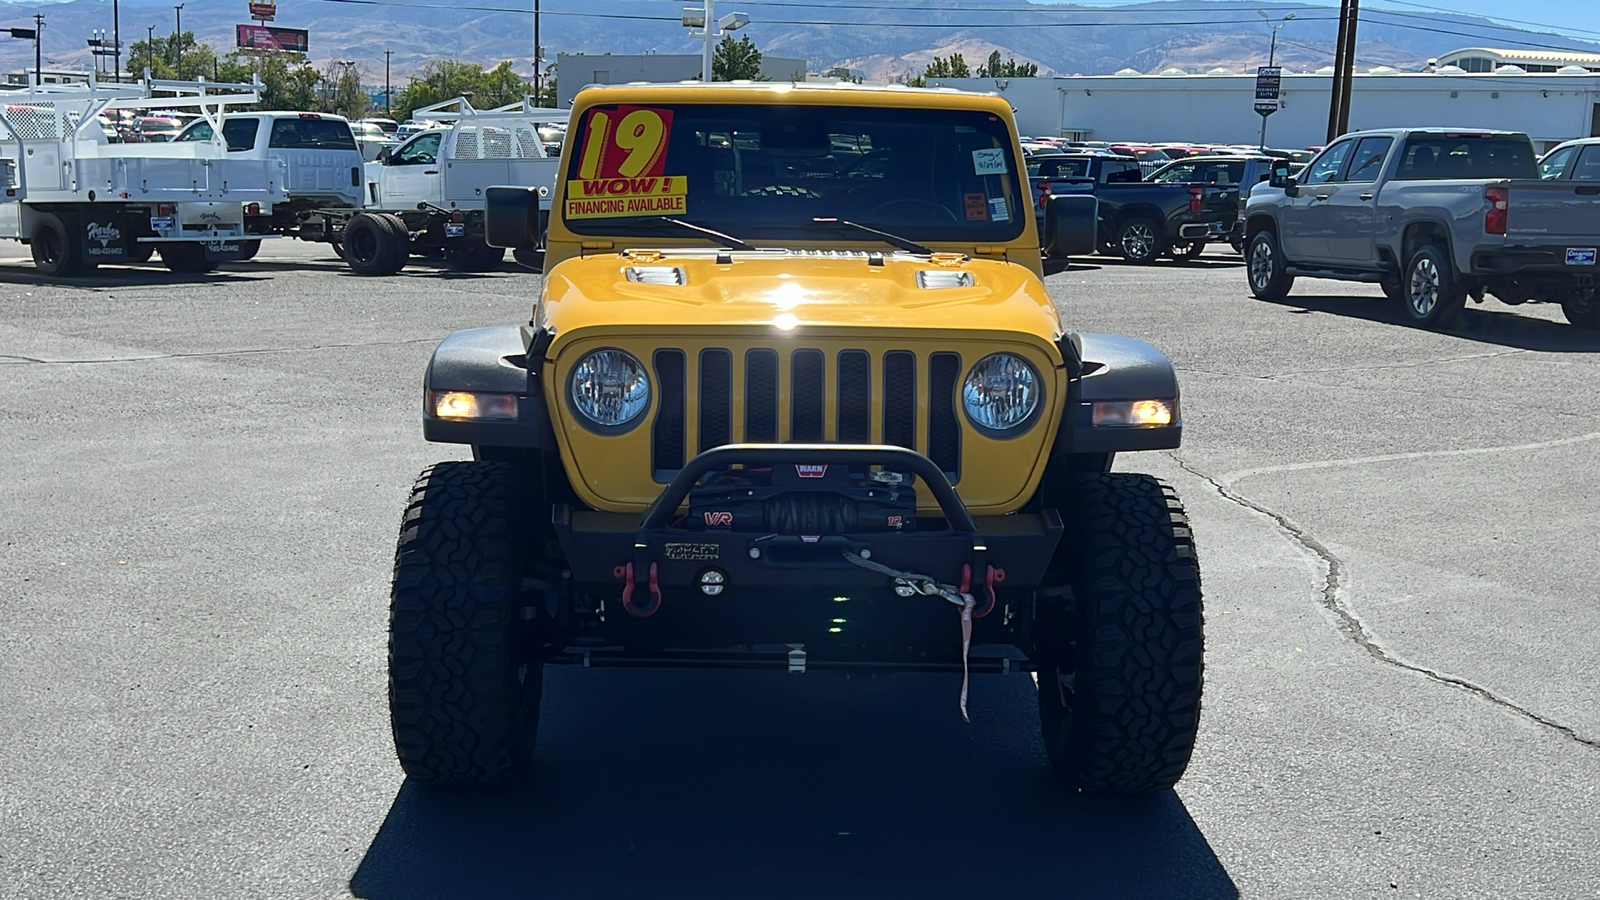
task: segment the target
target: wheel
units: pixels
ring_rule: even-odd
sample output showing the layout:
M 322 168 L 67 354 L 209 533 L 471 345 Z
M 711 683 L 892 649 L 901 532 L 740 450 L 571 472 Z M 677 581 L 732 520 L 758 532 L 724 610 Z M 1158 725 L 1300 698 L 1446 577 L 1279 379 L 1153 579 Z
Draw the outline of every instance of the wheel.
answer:
M 1200 257 L 1204 250 L 1207 242 L 1203 240 L 1181 240 L 1173 243 L 1169 252 L 1173 259 L 1182 262 L 1192 261 Z
M 1120 249 L 1115 243 L 1107 241 L 1101 241 L 1098 246 L 1098 254 L 1110 257 L 1120 257 L 1121 254 Z
M 441 462 L 423 471 L 415 485 L 402 520 L 392 585 L 389 651 L 389 699 L 393 738 L 400 763 L 407 776 L 425 784 L 462 787 L 492 785 L 517 779 L 528 772 L 538 724 L 543 663 L 523 652 L 521 587 L 529 537 L 522 526 L 527 493 L 513 466 L 500 462 Z
M 446 265 L 455 272 L 485 272 L 498 268 L 504 260 L 504 249 L 489 246 L 481 241 L 457 241 L 446 246 L 445 253 Z
M 1268 301 L 1278 301 L 1284 299 L 1293 287 L 1294 277 L 1286 273 L 1285 264 L 1275 234 L 1270 231 L 1261 231 L 1250 238 L 1247 249 L 1247 277 L 1252 294 L 1257 298 Z
M 360 213 L 350 218 L 344 227 L 342 244 L 343 256 L 352 270 L 358 274 L 379 276 L 394 274 L 403 266 L 400 245 L 389 216 L 367 213 Z
M 1381 289 L 1388 300 L 1397 305 L 1404 301 L 1404 290 L 1401 277 L 1398 273 L 1385 275 L 1379 283 Z
M 170 271 L 185 274 L 203 274 L 211 272 L 217 267 L 218 263 L 208 257 L 204 246 L 197 242 L 170 242 L 161 244 L 159 250 L 162 262 Z
M 144 263 L 149 261 L 153 256 L 155 249 L 155 244 L 146 242 L 136 242 L 132 244 L 125 261 L 132 263 Z
M 1586 292 L 1577 292 L 1571 297 L 1561 302 L 1564 315 L 1571 325 L 1588 328 L 1600 328 L 1600 292 L 1590 287 Z
M 261 247 L 262 241 L 258 239 L 240 241 L 241 253 L 237 261 L 243 261 L 253 259 L 258 253 Z
M 52 213 L 42 213 L 37 216 L 30 239 L 31 255 L 37 270 L 45 275 L 55 277 L 70 277 L 81 273 L 85 269 L 80 247 L 70 238 L 65 224 L 61 217 Z
M 929 200 L 917 198 L 900 198 L 883 203 L 867 212 L 864 218 L 872 220 L 887 210 L 897 207 L 910 207 L 924 209 L 934 212 L 936 218 L 953 222 L 957 220 L 955 214 L 942 204 Z
M 1156 261 L 1167 249 L 1166 242 L 1161 233 L 1161 224 L 1154 219 L 1145 217 L 1136 217 L 1126 221 L 1118 228 L 1115 241 L 1120 252 L 1124 259 L 1139 264 L 1146 264 Z
M 1443 324 L 1461 312 L 1465 304 L 1467 291 L 1456 274 L 1448 253 L 1437 245 L 1429 244 L 1420 247 L 1409 258 L 1401 281 L 1400 314 L 1410 324 L 1426 327 L 1433 327 Z
M 399 215 L 392 213 L 386 213 L 378 216 L 393 237 L 396 257 L 392 274 L 403 270 L 411 255 L 412 244 L 410 231 L 404 221 Z
M 1126 793 L 1165 790 L 1176 784 L 1188 764 L 1197 735 L 1202 689 L 1203 651 L 1201 588 L 1198 560 L 1185 513 L 1173 489 L 1152 476 L 1127 473 L 1074 475 L 1078 504 L 1036 603 L 1041 642 L 1038 695 L 1042 733 L 1049 758 L 1058 779 L 1088 792 Z
M 1243 255 L 1244 249 L 1243 239 L 1235 234 L 1229 236 L 1228 241 L 1229 245 L 1235 254 Z

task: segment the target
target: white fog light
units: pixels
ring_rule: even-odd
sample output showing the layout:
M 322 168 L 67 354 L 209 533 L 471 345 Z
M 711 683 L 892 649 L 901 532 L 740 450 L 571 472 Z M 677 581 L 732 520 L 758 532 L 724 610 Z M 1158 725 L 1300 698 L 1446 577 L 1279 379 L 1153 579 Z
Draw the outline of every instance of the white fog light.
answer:
M 1028 362 L 1012 354 L 998 353 L 980 359 L 969 371 L 962 389 L 963 405 L 970 420 L 979 430 L 991 432 L 1006 432 L 1028 424 L 1039 407 L 1042 386 L 1038 374 Z
M 463 420 L 515 420 L 517 416 L 517 396 L 510 394 L 498 394 L 457 391 L 431 391 L 427 391 L 427 405 L 430 413 L 437 418 Z
M 1157 427 L 1170 425 L 1177 421 L 1177 400 L 1139 400 L 1137 401 L 1095 402 L 1093 406 L 1092 419 L 1094 426 L 1133 427 Z
M 638 419 L 648 407 L 650 398 L 650 384 L 644 365 L 630 353 L 616 349 L 602 349 L 589 354 L 581 359 L 572 370 L 569 392 L 573 406 L 580 414 L 594 424 L 607 429 L 621 428 Z

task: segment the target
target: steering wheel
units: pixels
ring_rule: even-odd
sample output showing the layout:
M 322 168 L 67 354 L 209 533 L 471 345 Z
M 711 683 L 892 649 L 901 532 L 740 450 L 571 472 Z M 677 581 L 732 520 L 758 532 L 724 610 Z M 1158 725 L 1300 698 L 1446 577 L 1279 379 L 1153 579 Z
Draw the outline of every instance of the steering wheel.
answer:
M 804 187 L 784 184 L 773 184 L 744 191 L 740 196 L 747 197 L 795 197 L 813 199 L 821 199 L 821 194 Z
M 936 211 L 943 220 L 954 222 L 958 221 L 954 213 L 942 204 L 929 200 L 917 198 L 898 198 L 881 204 L 866 213 L 866 218 L 871 219 L 884 211 L 897 206 L 911 206 L 929 208 Z

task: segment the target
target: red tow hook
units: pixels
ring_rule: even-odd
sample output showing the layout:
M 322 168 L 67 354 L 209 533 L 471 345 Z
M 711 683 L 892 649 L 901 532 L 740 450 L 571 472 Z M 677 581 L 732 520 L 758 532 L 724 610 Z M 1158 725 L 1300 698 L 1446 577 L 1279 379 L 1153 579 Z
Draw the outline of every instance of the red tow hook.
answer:
M 983 618 L 992 612 L 996 603 L 996 596 L 994 590 L 995 584 L 1004 582 L 1006 572 L 991 565 L 987 569 L 984 588 L 984 604 L 973 611 L 973 618 Z M 970 564 L 964 564 L 959 588 L 959 592 L 963 594 L 971 593 L 972 570 Z
M 629 614 L 640 618 L 649 617 L 659 610 L 663 598 L 658 583 L 658 572 L 656 563 L 652 562 L 649 569 L 648 586 L 651 597 L 650 603 L 642 608 L 635 605 L 632 600 L 636 582 L 632 563 L 614 567 L 614 576 L 625 580 L 621 598 L 622 606 Z

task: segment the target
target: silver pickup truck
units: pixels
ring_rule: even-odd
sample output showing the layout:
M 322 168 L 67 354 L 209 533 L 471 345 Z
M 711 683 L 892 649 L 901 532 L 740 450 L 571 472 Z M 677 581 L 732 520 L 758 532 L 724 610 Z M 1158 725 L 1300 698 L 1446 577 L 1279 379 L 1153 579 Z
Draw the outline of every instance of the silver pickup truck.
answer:
M 1286 166 L 1276 167 L 1268 183 L 1254 188 L 1243 212 L 1247 275 L 1253 295 L 1273 301 L 1287 296 L 1297 276 L 1379 283 L 1405 320 L 1423 326 L 1439 325 L 1462 310 L 1468 295 L 1481 302 L 1486 292 L 1509 304 L 1557 302 L 1574 325 L 1600 329 L 1600 307 L 1595 288 L 1600 231 L 1600 183 L 1542 180 L 1530 138 L 1521 133 L 1430 128 L 1363 131 L 1343 136 L 1320 153 L 1298 177 L 1289 177 Z

